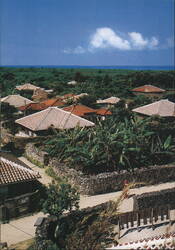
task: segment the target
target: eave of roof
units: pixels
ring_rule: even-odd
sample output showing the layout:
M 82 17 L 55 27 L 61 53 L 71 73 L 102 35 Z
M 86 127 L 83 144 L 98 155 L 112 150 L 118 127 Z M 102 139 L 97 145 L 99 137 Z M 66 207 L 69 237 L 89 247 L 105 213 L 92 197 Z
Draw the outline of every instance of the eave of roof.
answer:
M 27 181 L 32 181 L 37 179 L 41 177 L 39 173 L 34 172 L 33 170 L 18 162 L 15 162 L 6 158 L 6 156 L 1 156 L 0 159 L 0 185 L 5 185 L 17 183 Z
M 140 113 L 140 114 L 152 116 L 153 115 L 158 115 L 164 117 L 174 117 L 175 115 L 175 103 L 163 99 L 163 100 L 158 101 L 153 103 L 136 108 L 131 111 L 135 112 Z

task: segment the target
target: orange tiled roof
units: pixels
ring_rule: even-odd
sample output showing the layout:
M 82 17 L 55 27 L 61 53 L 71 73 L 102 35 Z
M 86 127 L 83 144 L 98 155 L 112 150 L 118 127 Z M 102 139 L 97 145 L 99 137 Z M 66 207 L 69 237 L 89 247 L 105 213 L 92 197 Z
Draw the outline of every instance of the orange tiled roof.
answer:
M 96 110 L 83 105 L 70 105 L 72 106 L 64 107 L 63 110 L 73 113 L 75 115 L 79 116 L 83 116 L 87 114 L 94 113 L 96 113 Z
M 65 105 L 65 102 L 60 98 L 56 98 L 52 99 L 48 99 L 44 101 L 43 101 L 40 103 L 46 105 L 46 107 L 57 106 L 61 106 Z
M 102 108 L 100 109 L 96 109 L 96 114 L 101 115 L 112 115 L 112 112 L 106 109 Z
M 47 106 L 41 103 L 30 103 L 32 104 L 27 104 L 27 105 L 19 107 L 19 110 L 23 111 L 28 110 L 34 110 L 38 111 L 43 110 L 47 108 Z
M 34 172 L 33 170 L 28 167 L 27 167 L 21 162 L 22 163 L 12 161 L 12 160 L 7 159 L 7 157 L 1 156 L 0 159 L 0 185 L 3 185 L 15 183 L 26 181 L 30 181 L 35 180 L 41 177 L 39 174 L 39 173 Z
M 72 113 L 78 116 L 83 116 L 87 114 L 91 114 L 94 113 L 100 115 L 110 115 L 112 114 L 111 111 L 108 110 L 104 108 L 98 109 L 93 109 L 88 107 L 84 105 L 70 105 L 72 106 L 64 107 L 63 110 L 64 110 Z
M 160 93 L 165 92 L 165 90 L 152 85 L 143 85 L 145 86 L 141 86 L 137 88 L 132 89 L 133 92 L 137 92 L 152 93 Z

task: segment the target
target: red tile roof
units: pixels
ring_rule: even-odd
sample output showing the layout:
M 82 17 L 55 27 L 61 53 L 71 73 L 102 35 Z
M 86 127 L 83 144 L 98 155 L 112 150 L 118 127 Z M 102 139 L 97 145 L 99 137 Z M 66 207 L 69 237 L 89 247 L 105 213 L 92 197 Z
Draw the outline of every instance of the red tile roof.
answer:
M 83 105 L 70 105 L 72 106 L 64 107 L 63 110 L 73 113 L 75 115 L 79 116 L 83 116 L 87 114 L 91 114 L 96 113 L 96 110 Z
M 21 161 L 19 164 L 19 161 L 15 162 L 6 158 L 7 157 L 1 156 L 0 159 L 0 185 L 3 185 L 15 183 L 26 181 L 30 181 L 35 180 L 41 177 L 39 174 L 39 173 L 34 172 L 33 170 L 28 167 L 26 167 Z
M 24 106 L 19 107 L 19 110 L 23 111 L 26 110 L 37 110 L 35 111 L 43 110 L 47 108 L 47 106 L 41 103 L 30 103 L 32 104 L 28 104 Z
M 70 105 L 72 106 L 64 107 L 63 110 L 64 110 L 72 113 L 78 116 L 84 116 L 88 114 L 106 115 L 110 115 L 112 114 L 111 111 L 108 110 L 104 108 L 98 109 L 93 109 L 84 105 Z
M 96 114 L 101 115 L 112 115 L 112 112 L 104 108 L 100 108 L 102 109 L 96 109 Z
M 65 105 L 65 102 L 61 99 L 63 98 L 58 97 L 60 98 L 49 99 L 41 102 L 41 104 L 47 105 L 46 106 L 46 107 L 57 106 L 61 106 Z
M 160 93 L 165 92 L 165 90 L 152 85 L 143 85 L 145 86 L 141 86 L 137 88 L 132 89 L 133 92 L 137 92 L 152 93 Z
M 61 106 L 65 105 L 65 101 L 64 103 L 60 98 L 56 98 L 54 99 L 50 99 L 43 101 L 39 103 L 31 103 L 24 106 L 19 107 L 19 110 L 23 111 L 26 110 L 33 110 L 40 111 L 52 106 Z

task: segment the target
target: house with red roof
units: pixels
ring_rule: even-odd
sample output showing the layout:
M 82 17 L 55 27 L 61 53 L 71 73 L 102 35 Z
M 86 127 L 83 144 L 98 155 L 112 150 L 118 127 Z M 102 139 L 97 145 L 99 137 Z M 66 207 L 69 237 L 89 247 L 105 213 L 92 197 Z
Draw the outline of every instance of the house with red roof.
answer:
M 159 97 L 163 96 L 164 92 L 166 92 L 166 90 L 160 88 L 152 85 L 144 85 L 139 87 L 138 87 L 131 90 L 134 95 L 144 95 L 150 97 Z
M 108 111 L 110 110 L 104 108 L 98 109 L 93 109 L 84 105 L 78 104 L 76 105 L 71 105 L 63 108 L 63 110 L 70 112 L 78 116 L 86 118 L 90 120 L 92 120 L 94 121 L 96 117 L 99 117 L 103 119 L 108 115 L 112 115 L 111 111 Z
M 66 103 L 62 98 L 58 97 L 56 98 L 48 99 L 44 101 L 43 101 L 40 103 L 46 105 L 46 107 L 60 107 L 65 105 Z
M 71 105 L 63 108 L 63 110 L 70 112 L 78 116 L 83 117 L 87 116 L 88 115 L 92 115 L 96 114 L 96 110 L 93 109 L 84 105 L 78 104 L 76 105 Z
M 44 101 L 37 103 L 32 103 L 22 106 L 18 108 L 19 110 L 25 112 L 25 114 L 29 114 L 46 109 L 49 107 L 61 107 L 65 105 L 66 103 L 60 98 L 54 98 L 52 99 L 48 99 Z

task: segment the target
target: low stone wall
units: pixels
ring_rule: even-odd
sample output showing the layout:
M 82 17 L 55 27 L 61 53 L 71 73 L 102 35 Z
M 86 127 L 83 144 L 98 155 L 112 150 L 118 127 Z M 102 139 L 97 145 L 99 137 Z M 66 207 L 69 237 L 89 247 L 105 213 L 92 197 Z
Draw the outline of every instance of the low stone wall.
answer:
M 170 209 L 175 209 L 175 188 L 170 188 L 172 189 L 167 189 L 155 192 L 144 193 L 144 194 L 134 196 L 134 210 L 146 209 L 151 207 L 151 208 L 164 206 L 168 204 Z
M 42 164 L 43 165 L 48 165 L 49 160 L 48 153 L 43 151 L 41 151 L 32 143 L 28 143 L 25 148 L 25 153 L 27 157 L 31 158 L 36 161 Z
M 87 195 L 92 195 L 114 191 L 122 190 L 124 181 L 125 179 L 129 182 L 140 182 L 146 185 L 156 184 L 168 182 L 175 181 L 175 164 L 171 164 L 159 166 L 152 166 L 144 168 L 139 169 L 135 169 L 132 173 L 125 170 L 118 172 L 107 172 L 95 175 L 85 175 L 80 171 L 66 167 L 64 164 L 60 164 L 56 158 L 49 159 L 47 153 L 40 151 L 32 144 L 28 144 L 26 147 L 26 155 L 43 164 L 51 166 L 57 175 L 61 177 L 66 177 L 70 183 L 78 188 L 80 193 Z
M 42 224 L 37 226 L 36 228 L 35 235 L 35 243 L 36 241 L 35 249 L 40 250 L 47 249 L 49 246 L 51 242 L 50 240 L 49 242 L 50 237 L 52 238 L 54 237 L 50 235 L 49 232 L 49 228 L 51 223 L 52 223 L 51 219 L 47 218 L 43 218 L 43 220 Z
M 132 173 L 126 171 L 106 173 L 102 173 L 97 175 L 85 175 L 81 172 L 76 170 L 65 167 L 64 165 L 59 163 L 56 159 L 49 160 L 49 165 L 53 167 L 54 171 L 56 172 L 58 176 L 67 177 L 68 181 L 73 185 L 79 188 L 80 193 L 87 195 L 93 195 L 97 194 L 102 193 L 121 190 L 123 187 L 124 180 L 128 180 L 128 182 L 132 182 L 137 183 L 135 182 L 145 183 L 145 185 L 157 184 L 166 182 L 175 181 L 175 165 L 174 165 L 153 166 L 147 168 L 137 169 Z

